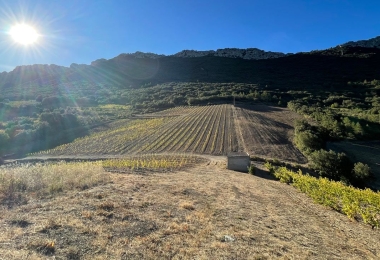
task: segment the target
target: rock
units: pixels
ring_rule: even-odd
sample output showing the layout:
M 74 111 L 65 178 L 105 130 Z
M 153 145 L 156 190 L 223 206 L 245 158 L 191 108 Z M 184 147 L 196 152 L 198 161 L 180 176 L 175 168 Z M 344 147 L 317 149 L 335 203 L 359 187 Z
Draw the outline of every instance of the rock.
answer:
M 165 57 L 166 56 L 161 54 L 149 53 L 151 52 L 146 53 L 138 51 L 134 52 L 136 53 L 124 53 L 119 55 L 114 59 L 122 59 L 127 57 L 136 58 L 147 58 L 156 59 L 161 57 Z
M 222 239 L 222 242 L 233 242 L 236 240 L 234 238 L 228 235 L 224 235 Z
M 181 57 L 185 58 L 192 57 L 197 57 L 210 56 L 208 55 L 214 56 L 215 52 L 216 51 L 211 50 L 207 51 L 203 51 L 189 50 L 184 50 L 182 51 L 170 56 L 177 57 Z

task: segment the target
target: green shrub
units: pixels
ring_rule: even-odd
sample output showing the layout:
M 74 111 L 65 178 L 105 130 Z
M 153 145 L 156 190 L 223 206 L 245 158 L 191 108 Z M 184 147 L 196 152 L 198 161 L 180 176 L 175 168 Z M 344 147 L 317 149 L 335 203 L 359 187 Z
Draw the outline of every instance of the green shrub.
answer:
M 311 125 L 306 121 L 304 120 L 297 120 L 295 123 L 295 131 L 294 142 L 300 151 L 308 155 L 314 151 L 319 150 L 325 147 L 325 141 L 323 137 L 322 138 L 323 134 L 319 128 Z
M 276 167 L 271 164 L 271 163 L 267 161 L 264 165 L 264 167 L 268 169 L 268 171 L 272 174 L 274 174 L 274 171 Z
M 256 171 L 256 167 L 254 165 L 250 165 L 248 168 L 248 173 L 254 175 L 255 175 Z
M 274 175 L 278 180 L 279 178 L 280 182 L 288 184 L 292 183 L 293 181 L 292 175 L 290 173 L 285 167 L 279 167 L 278 169 L 274 170 Z
M 359 162 L 354 164 L 354 167 L 352 171 L 353 179 L 360 184 L 361 184 L 371 176 L 371 168 L 366 164 L 361 163 L 363 162 Z
M 353 165 L 349 158 L 343 153 L 338 153 L 338 154 L 331 150 L 330 151 L 322 150 L 312 152 L 309 158 L 310 160 L 310 165 L 312 169 L 313 169 L 319 174 L 324 177 L 327 177 L 334 180 L 340 180 L 344 177 L 351 179 L 351 173 Z

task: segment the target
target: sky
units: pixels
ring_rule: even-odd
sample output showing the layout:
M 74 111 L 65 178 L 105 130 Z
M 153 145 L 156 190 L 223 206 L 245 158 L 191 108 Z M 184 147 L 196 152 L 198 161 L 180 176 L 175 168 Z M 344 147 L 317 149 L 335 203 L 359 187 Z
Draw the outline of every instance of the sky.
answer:
M 169 55 L 185 49 L 192 50 L 214 50 L 222 48 L 258 48 L 263 50 L 290 53 L 324 49 L 353 40 L 353 41 L 369 39 L 380 35 L 380 1 L 375 0 L 222 0 L 44 0 L 0 0 L 0 72 L 13 70 L 17 65 L 42 64 L 55 64 L 69 67 L 71 63 L 88 64 L 97 59 L 103 58 L 110 59 L 122 53 L 133 53 L 138 51 Z M 39 35 L 37 42 L 26 46 L 15 42 L 10 35 L 11 26 L 22 23 L 27 24 L 35 28 Z

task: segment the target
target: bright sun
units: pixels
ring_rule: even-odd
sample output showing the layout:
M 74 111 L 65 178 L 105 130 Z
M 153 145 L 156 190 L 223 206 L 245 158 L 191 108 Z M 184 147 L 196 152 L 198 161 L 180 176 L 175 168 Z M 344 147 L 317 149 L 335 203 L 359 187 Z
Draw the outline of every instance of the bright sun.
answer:
M 16 42 L 24 45 L 28 45 L 33 43 L 36 42 L 39 36 L 35 29 L 32 27 L 28 25 L 24 24 L 20 24 L 13 26 L 10 31 L 11 36 Z

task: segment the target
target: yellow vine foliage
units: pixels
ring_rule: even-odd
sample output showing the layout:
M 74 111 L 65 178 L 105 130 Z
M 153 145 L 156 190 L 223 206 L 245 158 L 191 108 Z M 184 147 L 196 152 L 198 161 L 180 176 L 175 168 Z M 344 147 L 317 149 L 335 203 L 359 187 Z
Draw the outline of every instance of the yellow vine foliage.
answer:
M 298 173 L 291 171 L 284 167 L 274 168 L 274 175 L 282 182 L 291 183 L 292 185 L 308 195 L 315 201 L 320 204 L 330 207 L 346 215 L 350 218 L 360 220 L 374 227 L 379 228 L 380 224 L 380 192 L 375 192 L 369 189 L 364 189 L 364 190 L 348 186 L 340 182 L 332 181 L 326 178 L 317 178 L 307 175 L 303 175 L 301 171 L 297 172 Z
M 151 169 L 155 170 L 160 169 L 177 169 L 196 161 L 196 159 L 194 156 L 186 155 L 169 155 L 165 156 L 145 155 L 147 156 L 134 157 L 122 159 L 112 159 L 103 161 L 102 165 L 106 168 L 119 169 L 133 169 L 131 170 L 140 169 Z

